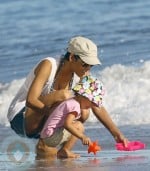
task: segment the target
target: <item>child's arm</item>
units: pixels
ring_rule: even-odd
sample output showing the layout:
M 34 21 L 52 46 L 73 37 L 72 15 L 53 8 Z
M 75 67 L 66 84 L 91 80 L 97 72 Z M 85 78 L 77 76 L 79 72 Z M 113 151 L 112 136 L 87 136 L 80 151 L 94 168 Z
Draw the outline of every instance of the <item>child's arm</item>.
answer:
M 77 121 L 76 122 L 75 117 L 77 114 L 76 112 L 72 112 L 68 114 L 65 120 L 64 124 L 64 128 L 66 129 L 73 135 L 80 139 L 84 145 L 89 145 L 91 142 L 90 138 L 86 136 L 83 132 L 83 124 L 80 122 L 80 124 L 76 124 L 80 121 Z

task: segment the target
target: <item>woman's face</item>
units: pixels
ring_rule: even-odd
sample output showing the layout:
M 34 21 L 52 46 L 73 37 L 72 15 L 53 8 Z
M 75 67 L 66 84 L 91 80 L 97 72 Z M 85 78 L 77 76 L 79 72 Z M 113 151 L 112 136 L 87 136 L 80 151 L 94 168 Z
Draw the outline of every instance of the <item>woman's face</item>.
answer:
M 92 66 L 87 64 L 80 59 L 81 58 L 75 59 L 74 57 L 75 60 L 73 62 L 74 67 L 73 65 L 74 72 L 80 77 L 84 77 L 83 76 L 87 75 L 87 74 L 90 70 Z

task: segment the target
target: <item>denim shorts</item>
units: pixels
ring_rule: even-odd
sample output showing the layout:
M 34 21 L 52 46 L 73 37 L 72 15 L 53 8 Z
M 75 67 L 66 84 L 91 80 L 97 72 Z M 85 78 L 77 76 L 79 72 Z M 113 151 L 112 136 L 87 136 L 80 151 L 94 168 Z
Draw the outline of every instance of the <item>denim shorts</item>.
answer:
M 20 136 L 22 137 L 33 138 L 38 139 L 40 137 L 40 133 L 33 134 L 27 135 L 25 129 L 25 119 L 24 115 L 25 111 L 25 107 L 19 111 L 13 119 L 14 120 L 10 121 L 11 128 Z

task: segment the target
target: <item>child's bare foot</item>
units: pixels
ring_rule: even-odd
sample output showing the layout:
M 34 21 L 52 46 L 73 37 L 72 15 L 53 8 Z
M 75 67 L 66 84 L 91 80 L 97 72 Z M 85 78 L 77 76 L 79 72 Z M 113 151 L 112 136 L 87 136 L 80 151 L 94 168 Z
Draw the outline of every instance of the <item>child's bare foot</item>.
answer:
M 57 158 L 78 158 L 81 156 L 78 154 L 76 154 L 66 149 L 60 149 L 57 153 Z

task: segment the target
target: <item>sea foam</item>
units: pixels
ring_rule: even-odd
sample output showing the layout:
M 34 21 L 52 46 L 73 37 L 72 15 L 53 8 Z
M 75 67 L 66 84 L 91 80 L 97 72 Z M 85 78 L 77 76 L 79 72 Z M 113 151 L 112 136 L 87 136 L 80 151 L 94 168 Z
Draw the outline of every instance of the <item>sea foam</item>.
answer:
M 94 73 L 94 76 L 101 80 L 105 86 L 106 92 L 103 103 L 111 117 L 116 124 L 121 126 L 124 125 L 135 125 L 150 124 L 150 104 L 149 106 L 150 98 L 150 61 L 146 61 L 142 65 L 138 67 L 132 66 L 125 66 L 120 64 L 116 64 Z M 0 83 L 0 124 L 9 125 L 7 118 L 7 111 L 10 104 L 17 91 L 22 84 L 25 78 L 18 80 L 13 80 L 12 82 L 4 84 Z M 92 112 L 87 122 L 98 122 Z

